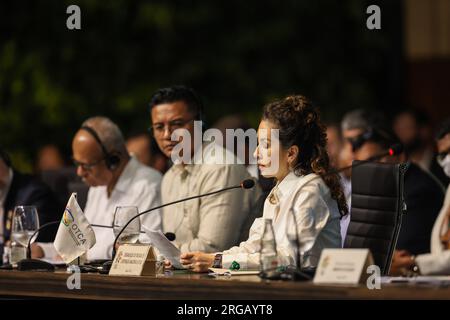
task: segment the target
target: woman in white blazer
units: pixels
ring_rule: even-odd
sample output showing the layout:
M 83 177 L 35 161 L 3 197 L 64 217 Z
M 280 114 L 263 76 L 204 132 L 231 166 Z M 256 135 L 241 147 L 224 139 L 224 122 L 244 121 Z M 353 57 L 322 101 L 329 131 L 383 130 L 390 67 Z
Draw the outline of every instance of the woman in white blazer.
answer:
M 181 255 L 181 264 L 196 272 L 206 272 L 211 266 L 229 268 L 232 262 L 237 262 L 242 270 L 256 270 L 260 268 L 260 245 L 265 219 L 271 219 L 276 239 L 278 258 L 281 265 L 295 265 L 295 250 L 287 239 L 288 217 L 293 209 L 300 239 L 307 234 L 313 237 L 313 245 L 302 260 L 302 267 L 316 267 L 323 248 L 341 248 L 340 218 L 349 211 L 337 174 L 327 174 L 330 168 L 328 155 L 326 151 L 326 128 L 321 122 L 317 111 L 305 96 L 296 95 L 265 105 L 258 131 L 258 145 L 255 151 L 259 169 L 264 177 L 276 177 L 277 183 L 265 201 L 263 217 L 255 220 L 250 230 L 249 238 L 240 245 L 216 254 L 208 254 L 201 252 L 189 252 Z

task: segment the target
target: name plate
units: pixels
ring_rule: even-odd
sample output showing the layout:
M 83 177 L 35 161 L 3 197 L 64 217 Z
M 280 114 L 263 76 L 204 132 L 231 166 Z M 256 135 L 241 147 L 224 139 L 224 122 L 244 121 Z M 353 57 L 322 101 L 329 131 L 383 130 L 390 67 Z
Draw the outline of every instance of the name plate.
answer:
M 317 270 L 314 278 L 313 283 L 318 284 L 340 284 L 355 285 L 365 282 L 369 276 L 366 272 L 368 266 L 374 264 L 372 256 L 368 249 L 324 249 L 322 252 Z
M 113 263 L 109 272 L 109 275 L 120 276 L 137 276 L 156 275 L 156 258 L 154 250 L 151 245 L 135 244 L 122 244 L 119 248 L 115 256 Z

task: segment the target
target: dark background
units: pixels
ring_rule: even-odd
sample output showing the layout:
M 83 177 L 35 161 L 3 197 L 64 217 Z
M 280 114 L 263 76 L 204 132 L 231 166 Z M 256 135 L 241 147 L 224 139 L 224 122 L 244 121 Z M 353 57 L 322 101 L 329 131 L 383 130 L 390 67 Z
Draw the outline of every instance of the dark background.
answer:
M 83 120 L 94 115 L 106 115 L 118 123 L 126 135 L 132 131 L 145 131 L 149 124 L 148 103 L 153 92 L 159 87 L 182 83 L 194 87 L 202 97 L 206 106 L 207 123 L 211 124 L 223 115 L 240 112 L 256 127 L 262 106 L 270 100 L 292 93 L 309 95 L 319 106 L 327 122 L 339 121 L 345 111 L 359 107 L 380 109 L 390 114 L 410 103 L 405 92 L 405 67 L 401 1 L 326 0 L 264 1 L 257 0 L 235 1 L 138 1 L 123 0 L 103 1 L 47 1 L 1 1 L 0 10 L 0 142 L 12 155 L 16 165 L 24 170 L 30 170 L 34 155 L 40 144 L 55 143 L 69 156 L 72 136 Z M 380 5 L 382 12 L 382 30 L 366 29 L 366 8 L 371 4 Z M 81 30 L 67 30 L 66 25 L 66 7 L 76 3 L 81 9 Z

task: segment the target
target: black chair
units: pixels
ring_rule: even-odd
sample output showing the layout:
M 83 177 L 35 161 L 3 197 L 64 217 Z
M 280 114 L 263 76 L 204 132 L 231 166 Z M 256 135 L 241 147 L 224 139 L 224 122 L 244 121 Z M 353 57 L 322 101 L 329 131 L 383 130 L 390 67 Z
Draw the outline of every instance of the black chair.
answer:
M 346 238 L 344 244 L 344 248 L 369 248 L 374 258 L 375 265 L 379 265 L 382 275 L 387 275 L 389 272 L 393 253 L 395 249 L 401 225 L 402 216 L 406 211 L 406 206 L 403 195 L 404 181 L 404 176 L 409 164 L 391 164 L 372 162 L 366 162 L 354 161 L 352 172 L 352 200 L 350 212 L 351 216 Z

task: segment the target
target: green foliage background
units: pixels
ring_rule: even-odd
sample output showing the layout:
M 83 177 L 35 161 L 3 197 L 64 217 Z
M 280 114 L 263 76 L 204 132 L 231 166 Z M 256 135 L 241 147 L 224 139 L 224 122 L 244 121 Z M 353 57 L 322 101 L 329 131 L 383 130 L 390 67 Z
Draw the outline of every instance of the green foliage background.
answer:
M 44 143 L 55 143 L 70 155 L 70 141 L 79 124 L 89 116 L 100 114 L 109 116 L 120 125 L 125 133 L 138 129 L 145 131 L 149 122 L 147 104 L 153 92 L 161 86 L 183 83 L 195 88 L 204 99 L 209 125 L 224 114 L 241 112 L 256 126 L 262 105 L 272 99 L 291 93 L 302 93 L 313 98 L 320 106 L 323 114 L 329 121 L 338 120 L 346 110 L 357 107 L 381 108 L 388 111 L 402 103 L 402 78 L 401 3 L 397 1 L 331 0 L 309 1 L 305 0 L 263 1 L 143 1 L 121 0 L 103 1 L 87 0 L 73 1 L 41 0 L 37 1 L 1 1 L 0 9 L 0 142 L 13 156 L 16 166 L 30 171 L 34 153 Z M 366 28 L 366 9 L 369 4 L 378 4 L 382 10 L 382 30 L 370 31 Z M 81 9 L 81 30 L 73 31 L 66 29 L 66 7 L 76 3 Z

